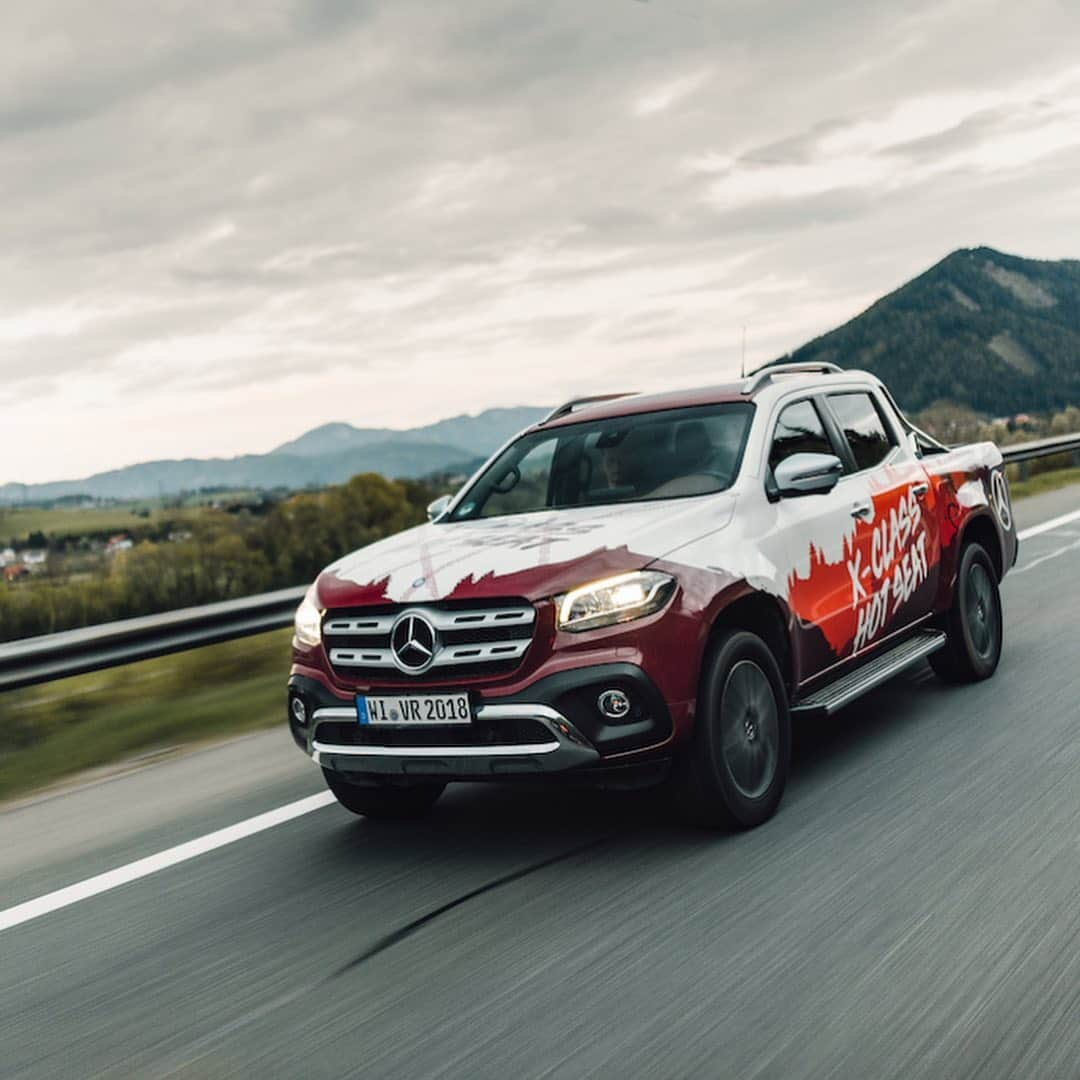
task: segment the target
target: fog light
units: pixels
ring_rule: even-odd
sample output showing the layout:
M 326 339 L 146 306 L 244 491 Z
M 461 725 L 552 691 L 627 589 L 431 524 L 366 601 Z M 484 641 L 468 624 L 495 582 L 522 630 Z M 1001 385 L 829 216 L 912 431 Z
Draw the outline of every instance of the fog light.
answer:
M 617 721 L 625 719 L 630 714 L 631 704 L 629 696 L 623 691 L 619 689 L 608 689 L 601 693 L 597 700 L 597 706 L 600 712 L 605 718 Z
M 300 697 L 292 697 L 290 706 L 292 715 L 295 721 L 301 726 L 306 726 L 307 722 L 307 714 L 305 705 L 303 701 Z

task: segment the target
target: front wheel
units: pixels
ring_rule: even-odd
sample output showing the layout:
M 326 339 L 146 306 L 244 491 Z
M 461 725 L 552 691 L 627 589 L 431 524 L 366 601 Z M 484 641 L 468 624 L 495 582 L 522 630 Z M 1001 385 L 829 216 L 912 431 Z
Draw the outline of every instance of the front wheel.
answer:
M 354 813 L 375 819 L 397 819 L 418 817 L 428 812 L 443 792 L 446 784 L 436 783 L 409 785 L 362 786 L 351 783 L 340 773 L 324 768 L 323 772 L 327 785 L 342 806 Z
M 709 650 L 702 675 L 693 740 L 675 768 L 675 797 L 692 821 L 709 827 L 750 828 L 762 823 L 775 813 L 786 785 L 790 760 L 791 734 L 787 695 L 777 662 L 766 644 L 754 634 L 744 631 L 730 631 L 718 639 Z
M 947 681 L 961 683 L 977 681 L 990 677 L 997 668 L 1003 646 L 1003 625 L 1002 608 L 996 573 L 990 557 L 981 545 L 971 541 L 962 551 L 952 605 L 946 618 L 947 644 L 928 658 L 936 674 Z

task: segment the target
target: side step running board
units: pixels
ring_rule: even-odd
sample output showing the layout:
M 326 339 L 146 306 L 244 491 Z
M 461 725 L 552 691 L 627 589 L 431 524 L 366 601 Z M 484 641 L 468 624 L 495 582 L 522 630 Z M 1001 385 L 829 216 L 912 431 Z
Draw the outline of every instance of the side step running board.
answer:
M 796 717 L 826 716 L 835 712 L 945 645 L 947 636 L 942 631 L 921 631 L 849 673 L 817 690 L 793 706 L 791 712 Z

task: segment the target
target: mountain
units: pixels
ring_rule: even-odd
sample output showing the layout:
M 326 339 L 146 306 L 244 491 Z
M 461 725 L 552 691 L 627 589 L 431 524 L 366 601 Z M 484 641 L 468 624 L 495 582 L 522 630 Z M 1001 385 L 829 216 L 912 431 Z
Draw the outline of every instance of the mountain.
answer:
M 272 453 L 307 457 L 338 453 L 377 444 L 401 446 L 416 443 L 428 443 L 450 445 L 466 451 L 468 457 L 485 457 L 495 448 L 519 431 L 535 422 L 546 410 L 527 407 L 489 409 L 477 416 L 463 415 L 442 420 L 426 426 L 405 430 L 378 428 L 358 428 L 346 423 L 332 423 L 321 426 L 275 449 Z
M 36 484 L 0 484 L 0 505 L 47 501 L 74 495 L 122 499 L 139 499 L 209 488 L 302 488 L 343 482 L 357 473 L 371 471 L 394 477 L 418 477 L 436 473 L 463 470 L 479 458 L 486 457 L 508 438 L 546 413 L 546 408 L 491 409 L 476 416 L 460 416 L 412 430 L 363 429 L 342 423 L 322 426 L 266 454 L 230 458 L 163 460 L 142 463 L 76 480 Z
M 1080 402 L 1080 260 L 1042 261 L 1026 259 L 983 247 L 956 251 L 849 322 L 807 344 L 779 361 L 833 361 L 844 367 L 870 370 L 889 385 L 904 410 L 915 412 L 938 400 L 950 400 L 994 416 L 1055 409 Z

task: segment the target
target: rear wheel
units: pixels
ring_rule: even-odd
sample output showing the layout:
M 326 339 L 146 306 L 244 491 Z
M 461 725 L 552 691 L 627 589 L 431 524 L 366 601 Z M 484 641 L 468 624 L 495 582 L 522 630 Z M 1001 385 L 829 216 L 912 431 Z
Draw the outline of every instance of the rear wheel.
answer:
M 418 817 L 428 812 L 443 792 L 445 784 L 439 783 L 404 785 L 363 786 L 351 783 L 340 773 L 324 768 L 323 772 L 327 785 L 342 806 L 355 813 L 372 818 L 395 819 Z
M 962 683 L 981 680 L 993 675 L 999 662 L 1003 643 L 1003 625 L 1002 608 L 996 573 L 990 557 L 980 544 L 971 541 L 962 551 L 953 601 L 947 616 L 947 645 L 930 656 L 930 663 L 937 674 L 947 681 Z
M 772 653 L 758 636 L 744 631 L 729 631 L 716 641 L 709 651 L 701 681 L 693 740 L 676 767 L 674 778 L 676 799 L 692 821 L 709 827 L 750 828 L 770 818 L 779 805 L 788 776 L 791 738 L 787 696 L 780 670 Z

